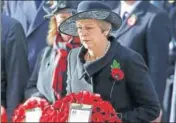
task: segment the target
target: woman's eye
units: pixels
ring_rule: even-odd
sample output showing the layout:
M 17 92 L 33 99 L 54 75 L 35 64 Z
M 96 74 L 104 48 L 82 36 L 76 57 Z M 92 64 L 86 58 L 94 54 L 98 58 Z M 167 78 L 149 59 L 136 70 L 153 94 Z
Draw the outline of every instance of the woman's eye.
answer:
M 93 29 L 93 27 L 86 27 L 87 30 L 89 30 Z
M 90 30 L 94 28 L 92 27 L 85 27 L 84 29 L 86 30 Z M 81 30 L 84 28 L 81 27 L 77 27 L 77 30 Z

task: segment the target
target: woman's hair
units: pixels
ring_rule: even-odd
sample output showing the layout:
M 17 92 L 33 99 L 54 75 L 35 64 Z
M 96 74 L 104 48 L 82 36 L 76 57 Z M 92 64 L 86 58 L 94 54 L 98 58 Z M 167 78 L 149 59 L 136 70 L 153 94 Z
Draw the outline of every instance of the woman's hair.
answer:
M 47 41 L 48 45 L 51 45 L 49 46 L 53 45 L 54 41 L 54 37 L 55 39 L 57 32 L 58 34 L 57 27 L 56 18 L 53 16 L 50 20 L 49 24 L 49 28 L 47 37 Z
M 111 23 L 109 23 L 105 21 L 101 20 L 97 20 L 98 23 L 102 31 L 102 32 L 107 31 L 108 31 L 108 33 L 107 38 L 110 34 L 112 26 Z

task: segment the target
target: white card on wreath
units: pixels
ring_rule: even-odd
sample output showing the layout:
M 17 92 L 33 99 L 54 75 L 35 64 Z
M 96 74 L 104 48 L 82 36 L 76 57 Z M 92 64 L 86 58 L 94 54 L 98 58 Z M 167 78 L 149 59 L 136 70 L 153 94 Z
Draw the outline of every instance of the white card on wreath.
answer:
M 25 113 L 25 122 L 39 122 L 40 120 L 40 118 L 42 114 L 41 108 L 33 108 L 35 109 L 27 110 Z
M 83 104 L 71 103 L 70 108 L 68 120 L 68 122 L 90 122 L 91 117 L 92 113 L 92 105 Z

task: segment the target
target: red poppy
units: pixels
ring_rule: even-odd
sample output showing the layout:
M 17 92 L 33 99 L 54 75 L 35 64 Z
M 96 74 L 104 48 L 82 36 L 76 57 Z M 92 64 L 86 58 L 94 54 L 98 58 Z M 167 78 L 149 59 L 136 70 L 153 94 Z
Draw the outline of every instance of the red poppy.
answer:
M 18 106 L 15 110 L 13 116 L 12 117 L 12 121 L 15 122 L 24 122 L 25 116 L 25 111 L 30 109 L 37 108 L 38 107 L 42 109 L 40 110 L 42 110 L 50 104 L 45 100 L 41 99 L 42 100 L 34 99 L 30 99 L 32 100 L 27 100 L 27 102 Z
M 40 122 L 48 122 L 49 121 L 49 117 L 46 115 L 42 115 L 41 119 L 40 117 Z
M 91 122 L 103 122 L 104 120 L 103 116 L 101 115 L 103 114 L 97 113 L 93 113 L 92 116 L 91 120 L 93 121 Z
M 92 94 L 90 98 L 89 99 L 90 103 L 94 102 L 98 102 L 103 100 L 102 99 L 100 95 L 98 94 Z
M 137 17 L 134 13 L 127 21 L 128 25 L 131 26 L 132 26 L 136 23 Z
M 22 105 L 19 105 L 17 109 L 19 110 L 15 110 L 13 115 L 12 120 L 14 122 L 22 122 L 23 121 L 25 117 L 24 114 L 25 114 L 25 110 Z
M 123 79 L 124 78 L 124 74 L 122 70 L 118 68 L 112 68 L 111 70 L 111 74 L 114 79 L 118 81 Z
M 68 120 L 69 111 L 70 103 L 79 103 L 88 104 L 93 106 L 93 109 L 91 118 L 91 122 L 115 122 L 120 121 L 118 118 L 114 109 L 110 103 L 106 101 L 103 101 L 99 94 L 94 94 L 86 91 L 82 91 L 78 93 L 77 94 L 73 93 L 70 94 L 61 99 L 57 100 L 54 104 L 50 105 L 46 105 L 47 103 L 43 101 L 43 102 L 36 100 L 32 100 L 32 102 L 29 102 L 24 105 L 20 105 L 18 108 L 18 110 L 15 110 L 15 114 L 13 118 L 13 121 L 16 122 L 23 122 L 25 117 L 25 110 L 28 109 L 36 107 L 41 107 L 42 111 L 42 115 L 40 118 L 40 122 L 67 122 Z
M 66 96 L 62 99 L 63 103 L 67 103 L 76 102 L 75 94 L 74 93 L 70 93 L 70 94 Z
M 64 116 L 59 119 L 61 123 L 62 122 L 66 122 L 68 118 L 68 115 L 66 115 Z
M 96 112 L 100 112 L 100 108 L 99 103 L 95 103 L 91 104 L 93 105 L 93 112 L 98 113 Z
M 57 100 L 55 103 L 50 106 L 46 108 L 45 109 L 42 114 L 42 115 L 40 119 L 40 121 L 45 122 L 47 122 L 48 119 L 50 122 L 65 122 L 66 120 L 67 118 L 68 120 L 68 115 L 65 114 L 68 114 L 69 111 L 67 103 L 62 100 Z M 72 97 L 67 96 L 67 97 L 64 101 L 66 101 L 67 99 L 69 102 Z M 47 117 L 49 118 L 46 118 Z

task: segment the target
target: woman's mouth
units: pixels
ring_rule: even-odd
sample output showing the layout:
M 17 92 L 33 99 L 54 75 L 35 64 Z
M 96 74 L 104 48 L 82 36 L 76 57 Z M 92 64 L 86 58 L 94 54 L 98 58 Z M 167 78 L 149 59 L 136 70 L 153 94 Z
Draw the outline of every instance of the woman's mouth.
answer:
M 87 43 L 91 41 L 89 40 L 83 40 L 83 42 Z

